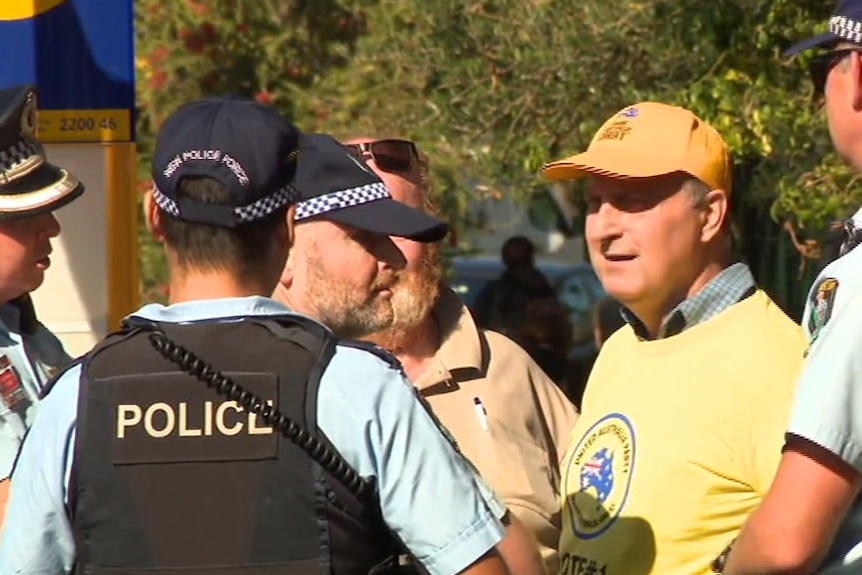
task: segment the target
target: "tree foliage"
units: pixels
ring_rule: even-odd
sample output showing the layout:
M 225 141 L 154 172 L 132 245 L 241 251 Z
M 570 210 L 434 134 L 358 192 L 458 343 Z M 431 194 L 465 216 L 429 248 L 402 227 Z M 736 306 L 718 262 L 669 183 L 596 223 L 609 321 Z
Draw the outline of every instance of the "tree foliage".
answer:
M 365 16 L 361 11 L 348 9 L 336 0 L 185 0 L 174 2 L 155 0 L 137 0 L 137 18 L 140 124 L 142 142 L 146 148 L 161 120 L 182 102 L 213 94 L 235 93 L 272 104 L 289 116 L 314 116 L 325 120 L 326 110 L 309 110 L 307 93 L 328 70 L 348 63 L 357 39 L 365 29 Z
M 635 1 L 571 0 L 207 0 L 138 0 L 138 21 L 142 149 L 149 149 L 154 128 L 167 112 L 183 101 L 209 93 L 234 91 L 272 102 L 306 130 L 325 130 L 341 137 L 366 132 L 414 138 L 433 160 L 436 189 L 447 214 L 457 223 L 469 200 L 479 193 L 525 195 L 543 184 L 535 173 L 544 162 L 584 149 L 603 119 L 623 106 L 651 99 L 686 106 L 721 130 L 737 158 L 736 203 L 770 210 L 774 218 L 805 229 L 809 235 L 862 200 L 854 175 L 834 154 L 819 101 L 813 97 L 806 70 L 807 57 L 783 59 L 780 52 L 797 40 L 823 30 L 833 4 L 831 0 L 646 0 Z
M 742 201 L 772 206 L 774 215 L 813 229 L 862 201 L 851 172 L 834 155 L 818 100 L 813 97 L 804 57 L 788 61 L 780 52 L 795 41 L 822 30 L 833 3 L 825 0 L 647 0 L 632 2 L 541 0 L 428 1 L 380 0 L 368 16 L 372 33 L 361 39 L 351 68 L 362 71 L 347 81 L 338 73 L 329 93 L 340 123 L 367 123 L 380 129 L 410 133 L 433 152 L 432 156 L 469 161 L 472 170 L 511 193 L 528 192 L 537 185 L 536 170 L 546 161 L 583 149 L 603 120 L 617 109 L 638 101 L 653 100 L 686 106 L 721 130 L 737 158 Z

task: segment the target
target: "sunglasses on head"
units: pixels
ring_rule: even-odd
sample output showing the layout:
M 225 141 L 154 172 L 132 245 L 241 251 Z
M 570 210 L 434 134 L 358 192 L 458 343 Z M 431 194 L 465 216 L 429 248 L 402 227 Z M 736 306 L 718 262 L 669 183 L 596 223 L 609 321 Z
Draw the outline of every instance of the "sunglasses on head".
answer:
M 413 168 L 418 158 L 418 151 L 414 143 L 408 140 L 392 139 L 384 139 L 365 143 L 355 144 L 347 144 L 343 147 L 356 158 L 362 160 L 365 154 L 369 154 L 380 169 L 389 172 L 406 172 Z
M 809 64 L 809 71 L 816 95 L 822 95 L 825 90 L 825 85 L 828 75 L 834 66 L 851 53 L 862 53 L 862 47 L 858 48 L 847 48 L 839 49 L 823 53 L 812 58 Z

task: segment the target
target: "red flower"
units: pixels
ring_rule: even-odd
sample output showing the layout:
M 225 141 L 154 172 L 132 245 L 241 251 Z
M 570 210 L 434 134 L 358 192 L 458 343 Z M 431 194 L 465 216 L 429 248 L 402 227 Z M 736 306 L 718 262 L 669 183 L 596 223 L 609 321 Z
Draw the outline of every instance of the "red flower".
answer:
M 167 73 L 163 70 L 155 70 L 149 79 L 148 83 L 149 85 L 149 89 L 157 91 L 162 89 L 168 81 L 168 77 Z
M 210 12 L 210 8 L 203 3 L 198 1 L 190 0 L 188 3 L 189 8 L 198 16 L 207 16 Z
M 253 97 L 257 101 L 266 104 L 270 104 L 274 100 L 274 96 L 268 90 L 264 90 L 258 93 Z
M 148 57 L 148 61 L 151 66 L 156 66 L 168 57 L 170 53 L 170 51 L 167 47 L 163 46 L 158 46 L 151 51 Z

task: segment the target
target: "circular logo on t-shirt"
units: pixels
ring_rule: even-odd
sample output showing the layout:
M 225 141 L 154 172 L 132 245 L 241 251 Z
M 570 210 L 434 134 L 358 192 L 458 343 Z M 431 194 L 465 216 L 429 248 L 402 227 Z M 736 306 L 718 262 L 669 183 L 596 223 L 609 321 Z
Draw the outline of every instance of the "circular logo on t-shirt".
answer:
M 9 20 L 20 20 L 32 18 L 61 4 L 68 0 L 2 0 L 0 3 L 0 21 Z
M 627 500 L 635 458 L 635 433 L 630 421 L 622 414 L 612 413 L 603 417 L 589 428 L 571 453 L 566 470 L 566 503 L 574 533 L 581 539 L 589 539 L 599 536 L 610 527 L 619 515 Z

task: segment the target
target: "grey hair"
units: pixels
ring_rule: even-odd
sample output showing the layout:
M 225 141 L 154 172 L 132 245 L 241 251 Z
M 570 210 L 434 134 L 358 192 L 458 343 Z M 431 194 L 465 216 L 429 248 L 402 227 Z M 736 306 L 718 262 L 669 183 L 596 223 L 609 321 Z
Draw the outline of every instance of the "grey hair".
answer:
M 685 180 L 682 186 L 690 196 L 695 207 L 704 207 L 707 199 L 707 196 L 712 189 L 711 187 L 700 180 L 692 177 Z
M 713 188 L 697 178 L 692 177 L 685 180 L 682 187 L 690 196 L 692 203 L 695 208 L 705 208 L 707 203 L 707 197 L 709 193 Z M 729 213 L 722 224 L 722 229 L 732 248 L 735 234 Z

